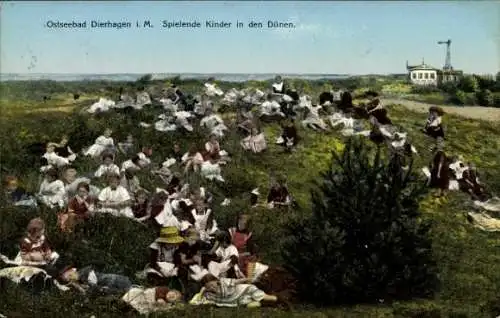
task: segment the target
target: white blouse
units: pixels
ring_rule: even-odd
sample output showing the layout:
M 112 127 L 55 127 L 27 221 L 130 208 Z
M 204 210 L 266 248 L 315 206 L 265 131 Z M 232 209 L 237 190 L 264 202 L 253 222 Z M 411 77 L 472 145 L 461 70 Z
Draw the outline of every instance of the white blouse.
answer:
M 95 173 L 94 176 L 97 178 L 99 178 L 108 174 L 114 174 L 118 175 L 120 174 L 120 170 L 118 166 L 115 164 L 113 163 L 109 165 L 101 164 L 98 169 Z

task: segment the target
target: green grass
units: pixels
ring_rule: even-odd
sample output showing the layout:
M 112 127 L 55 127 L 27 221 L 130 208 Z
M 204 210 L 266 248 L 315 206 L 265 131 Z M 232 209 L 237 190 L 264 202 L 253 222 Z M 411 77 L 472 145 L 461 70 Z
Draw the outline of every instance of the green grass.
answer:
M 470 210 L 471 201 L 462 193 L 450 193 L 445 200 L 437 201 L 430 196 L 422 202 L 423 217 L 432 219 L 435 225 L 432 232 L 434 250 L 439 266 L 442 285 L 435 299 L 373 306 L 363 305 L 350 308 L 337 307 L 317 309 L 298 304 L 291 313 L 273 309 L 250 310 L 244 309 L 204 309 L 187 307 L 175 313 L 176 316 L 257 317 L 265 316 L 355 317 L 490 317 L 489 313 L 482 311 L 489 301 L 497 299 L 500 283 L 500 234 L 481 232 L 466 222 L 465 213 Z M 222 171 L 228 183 L 224 189 L 206 184 L 215 194 L 218 203 L 231 192 L 234 205 L 226 208 L 216 206 L 214 211 L 221 227 L 230 226 L 239 211 L 248 210 L 246 192 L 259 185 L 262 194 L 267 192 L 270 172 L 283 172 L 287 177 L 290 190 L 302 206 L 308 206 L 311 182 L 330 162 L 330 151 L 342 149 L 342 136 L 336 132 L 325 134 L 299 130 L 303 139 L 298 151 L 287 157 L 272 143 L 279 132 L 278 125 L 265 125 L 269 146 L 268 152 L 260 156 L 245 156 L 239 149 L 236 136 L 228 136 L 222 146 L 232 154 L 234 162 Z M 45 112 L 26 112 L 34 109 L 55 108 L 70 103 L 74 87 L 61 88 L 55 93 L 58 97 L 47 104 L 27 96 L 16 102 L 7 94 L 0 105 L 2 109 L 0 127 L 1 167 L 9 172 L 20 174 L 22 183 L 29 189 L 36 191 L 39 179 L 38 173 L 25 165 L 19 157 L 24 158 L 23 147 L 45 136 L 51 139 L 58 139 L 62 133 L 75 129 L 79 112 L 87 101 L 73 107 L 74 112 L 49 111 Z M 81 263 L 97 262 L 105 270 L 112 270 L 130 274 L 142 268 L 146 262 L 146 248 L 153 238 L 147 230 L 126 220 L 116 222 L 108 218 L 99 218 L 90 224 L 87 234 L 66 237 L 56 231 L 54 212 L 42 210 L 39 214 L 48 217 L 49 235 L 59 253 L 69 251 Z M 451 154 L 459 154 L 476 163 L 484 181 L 496 194 L 500 189 L 500 128 L 499 124 L 470 120 L 446 114 L 447 136 L 447 151 Z M 56 317 L 121 316 L 119 302 L 107 299 L 87 300 L 82 296 L 46 294 L 40 299 L 31 297 L 22 289 L 5 288 L 0 294 L 0 312 L 9 317 Z M 154 146 L 154 158 L 157 162 L 163 159 L 174 139 L 180 140 L 185 147 L 200 136 L 201 132 L 195 131 L 193 136 L 159 134 L 133 126 L 127 126 L 123 117 L 110 115 L 99 119 L 84 117 L 91 134 L 78 142 L 89 145 L 105 126 L 112 125 L 122 139 L 130 130 L 140 140 Z M 280 229 L 289 216 L 261 209 L 251 211 L 254 218 L 254 232 L 266 263 L 280 263 Z M 406 130 L 415 146 L 421 153 L 416 162 L 418 168 L 428 163 L 430 156 L 425 150 L 430 140 L 419 131 L 427 115 L 412 112 L 397 105 L 389 105 L 390 116 L 396 124 Z M 19 209 L 3 207 L 0 217 L 0 252 L 12 254 L 28 220 L 36 214 Z M 293 84 L 316 96 L 326 85 L 296 80 Z M 86 173 L 96 167 L 86 159 L 77 167 Z M 89 99 L 105 95 L 110 91 L 101 92 L 94 84 L 94 91 L 88 89 Z M 140 175 L 142 183 L 152 188 L 154 182 L 149 175 Z M 191 82 L 185 85 L 188 90 L 194 91 L 202 84 Z M 254 87 L 265 87 L 266 83 L 254 82 Z M 83 245 L 82 240 L 90 238 L 90 246 Z M 143 114 L 147 119 L 153 115 L 147 112 Z M 126 234 L 134 232 L 133 238 Z

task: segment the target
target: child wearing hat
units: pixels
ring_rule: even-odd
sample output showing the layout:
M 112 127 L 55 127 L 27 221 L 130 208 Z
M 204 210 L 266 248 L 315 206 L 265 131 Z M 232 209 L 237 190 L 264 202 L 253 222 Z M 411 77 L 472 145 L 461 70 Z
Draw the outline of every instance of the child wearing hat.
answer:
M 201 248 L 200 239 L 199 234 L 193 226 L 185 231 L 184 238 L 184 242 L 180 244 L 179 248 L 175 251 L 174 256 L 174 262 L 178 270 L 178 276 L 185 287 L 188 285 L 188 278 L 190 270 L 191 265 L 202 265 Z
M 159 237 L 149 246 L 150 252 L 150 260 L 145 272 L 148 280 L 156 285 L 162 285 L 160 284 L 165 278 L 177 276 L 177 270 L 175 262 L 175 252 L 184 240 L 180 235 L 179 231 L 176 227 L 170 226 L 161 229 Z
M 435 150 L 440 146 L 438 145 L 444 142 L 445 136 L 444 130 L 442 122 L 442 116 L 444 115 L 444 111 L 441 107 L 431 106 L 429 109 L 429 113 L 427 121 L 425 126 L 422 131 L 427 135 L 435 139 L 435 145 L 430 150 Z

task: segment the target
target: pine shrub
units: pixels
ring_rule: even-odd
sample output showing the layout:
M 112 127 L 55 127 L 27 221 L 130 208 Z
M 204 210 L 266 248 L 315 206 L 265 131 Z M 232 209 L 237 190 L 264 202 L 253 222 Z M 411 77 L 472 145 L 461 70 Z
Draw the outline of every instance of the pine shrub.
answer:
M 312 214 L 304 219 L 292 221 L 286 228 L 287 238 L 283 244 L 283 257 L 288 268 L 299 281 L 298 291 L 304 300 L 321 305 L 334 304 L 364 303 L 431 296 L 437 285 L 436 265 L 433 259 L 429 234 L 431 226 L 428 222 L 420 219 L 419 200 L 426 191 L 422 184 L 415 182 L 416 177 L 411 168 L 404 173 L 399 155 L 395 154 L 388 159 L 382 159 L 380 147 L 374 152 L 361 139 L 350 139 L 342 154 L 333 153 L 332 167 L 321 175 L 323 180 L 312 193 Z

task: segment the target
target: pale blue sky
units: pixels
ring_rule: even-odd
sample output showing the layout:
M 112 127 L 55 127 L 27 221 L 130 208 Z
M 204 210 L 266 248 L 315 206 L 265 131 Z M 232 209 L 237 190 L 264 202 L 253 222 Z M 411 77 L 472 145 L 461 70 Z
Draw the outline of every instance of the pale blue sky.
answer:
M 0 67 L 1 73 L 331 73 L 356 74 L 405 72 L 405 63 L 417 64 L 425 57 L 425 62 L 436 67 L 443 67 L 446 47 L 437 45 L 438 40 L 452 39 L 452 65 L 467 72 L 484 73 L 496 73 L 500 68 L 500 5 L 498 1 L 400 2 L 285 2 L 186 2 L 142 2 L 1 2 L 0 46 L 1 54 Z M 160 24 L 164 20 L 197 20 L 203 23 L 207 19 L 248 22 L 274 20 L 295 22 L 298 27 L 290 30 L 235 28 L 225 30 L 191 29 L 161 29 Z M 45 26 L 46 21 L 96 20 L 131 21 L 150 19 L 155 29 L 86 29 L 81 30 L 61 29 L 50 29 Z

